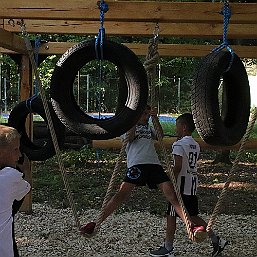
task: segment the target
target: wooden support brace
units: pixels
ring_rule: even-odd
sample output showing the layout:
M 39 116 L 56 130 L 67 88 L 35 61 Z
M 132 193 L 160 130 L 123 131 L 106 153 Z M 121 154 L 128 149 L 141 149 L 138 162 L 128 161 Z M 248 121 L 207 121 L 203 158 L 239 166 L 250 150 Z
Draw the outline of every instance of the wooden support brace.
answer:
M 31 96 L 32 90 L 32 72 L 30 63 L 29 58 L 27 55 L 22 55 L 21 60 L 20 68 L 21 82 L 20 96 L 22 101 L 29 98 Z M 26 195 L 24 202 L 19 210 L 27 213 L 31 213 L 32 211 L 32 191 Z M 26 128 L 28 135 L 32 136 L 33 130 L 33 116 L 31 115 L 27 118 L 26 123 Z M 24 171 L 25 175 L 25 179 L 32 185 L 32 164 L 31 161 L 28 169 Z

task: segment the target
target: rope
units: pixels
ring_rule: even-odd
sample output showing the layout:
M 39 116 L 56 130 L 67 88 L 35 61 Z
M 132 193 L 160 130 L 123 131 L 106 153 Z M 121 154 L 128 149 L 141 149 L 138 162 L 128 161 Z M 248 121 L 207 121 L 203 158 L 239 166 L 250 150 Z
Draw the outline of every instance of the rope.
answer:
M 171 164 L 171 160 L 167 151 L 163 143 L 162 137 L 161 133 L 158 128 L 158 119 L 155 115 L 152 120 L 153 120 L 153 124 L 157 134 L 157 138 L 159 142 L 160 146 L 164 156 L 165 162 L 167 166 L 168 174 L 170 178 L 172 183 L 180 205 L 181 206 L 184 219 L 186 225 L 186 229 L 189 237 L 191 240 L 195 241 L 194 235 L 193 235 L 189 221 L 188 214 L 185 208 L 184 203 L 177 185 L 175 176 L 173 172 L 173 168 Z M 157 127 L 157 131 L 156 129 Z
M 232 181 L 232 177 L 235 171 L 238 167 L 238 164 L 243 152 L 243 149 L 246 143 L 249 138 L 251 132 L 254 126 L 257 116 L 257 108 L 254 108 L 254 110 L 246 132 L 243 138 L 238 152 L 236 158 L 228 175 L 227 181 L 225 183 L 218 200 L 215 206 L 214 210 L 210 219 L 208 223 L 207 228 L 206 230 L 209 231 L 211 230 L 213 225 L 216 220 L 217 217 L 221 210 L 221 208 L 225 200 L 227 191 L 228 191 L 229 186 Z
M 101 0 L 100 4 L 99 2 L 100 16 L 100 26 L 98 34 L 96 38 L 95 39 L 95 47 L 96 59 L 100 60 L 99 61 L 99 84 L 102 85 L 103 83 L 103 71 L 102 62 L 104 59 L 103 47 L 105 36 L 104 20 L 104 13 L 106 13 L 109 9 L 108 4 L 103 1 L 105 0 Z M 99 100 L 99 118 L 101 113 L 100 108 L 101 108 L 100 106 L 101 104 Z M 99 47 L 100 49 L 100 57 L 99 54 Z M 100 96 L 99 97 L 100 99 Z
M 163 143 L 162 134 L 161 130 L 160 132 L 158 117 L 156 116 L 152 116 L 152 120 L 157 136 L 160 146 L 164 156 L 165 162 L 167 166 L 168 174 L 170 178 L 172 183 L 180 205 L 181 206 L 184 219 L 186 225 L 186 229 L 189 237 L 191 240 L 195 241 L 194 235 L 193 235 L 189 221 L 188 215 L 186 210 L 179 190 L 177 185 L 175 176 L 173 172 L 173 168 L 171 164 L 172 163 L 168 153 Z M 157 51 L 158 47 L 157 37 L 153 37 L 155 38 L 149 40 L 148 54 L 146 57 L 146 62 L 145 60 L 144 66 L 147 72 L 148 78 L 148 82 L 150 87 L 150 91 L 155 95 L 151 96 L 151 106 L 155 106 L 156 102 L 155 86 L 156 74 L 156 67 L 158 63 L 159 59 L 159 56 Z
M 34 92 L 33 96 L 32 96 L 26 100 L 26 106 L 29 111 L 32 112 L 32 102 L 37 98 L 39 93 L 38 90 L 38 81 L 35 79 L 33 82 L 34 88 Z M 38 66 L 38 61 L 39 57 L 38 59 L 39 48 L 41 44 L 40 39 L 41 38 L 37 38 L 35 41 L 34 56 L 35 61 L 37 68 Z
M 238 153 L 230 171 L 228 175 L 227 181 L 225 183 L 218 200 L 215 206 L 211 217 L 208 223 L 206 230 L 209 231 L 212 229 L 213 225 L 215 222 L 223 204 L 224 203 L 229 186 L 232 181 L 232 177 L 234 173 L 234 171 L 238 168 L 238 164 L 243 152 L 245 144 L 249 138 L 251 132 L 255 123 L 257 115 L 257 108 L 255 108 L 246 132 L 242 140 Z M 230 69 L 233 62 L 234 57 L 234 53 L 232 49 L 228 46 L 227 34 L 229 21 L 231 17 L 231 11 L 229 7 L 229 2 L 228 0 L 224 0 L 224 5 L 223 12 L 220 13 L 223 14 L 224 18 L 223 37 L 223 42 L 219 47 L 215 48 L 212 52 L 216 52 L 221 50 L 225 47 L 231 54 L 231 59 L 229 64 L 228 67 L 224 73 L 228 71 Z
M 35 41 L 35 49 L 34 54 L 35 62 L 38 68 L 39 60 L 39 49 L 41 45 L 41 40 L 39 36 Z M 38 95 L 39 91 L 38 93 L 38 82 L 36 78 L 34 81 L 34 94 L 37 95 Z
M 212 52 L 218 52 L 225 48 L 231 53 L 231 59 L 229 64 L 227 68 L 224 72 L 225 73 L 229 71 L 231 67 L 234 60 L 234 52 L 230 46 L 229 45 L 227 37 L 228 29 L 229 22 L 232 14 L 231 10 L 229 6 L 229 2 L 228 0 L 224 0 L 223 12 L 222 10 L 221 12 L 219 13 L 223 15 L 223 42 L 217 47 L 212 50 Z
M 101 224 L 103 220 L 103 217 L 106 206 L 112 195 L 112 193 L 115 183 L 115 179 L 118 174 L 119 173 L 122 162 L 122 161 L 124 157 L 125 150 L 128 142 L 129 137 L 129 133 L 128 133 L 124 141 L 120 150 L 119 155 L 116 162 L 115 167 L 113 171 L 112 176 L 109 183 L 103 202 L 100 213 L 96 221 L 96 225 L 94 230 L 94 234 L 96 234 L 100 228 Z
M 34 74 L 38 82 L 38 86 L 46 116 L 49 128 L 56 154 L 59 166 L 62 176 L 67 195 L 68 200 L 71 207 L 72 211 L 75 221 L 77 227 L 80 228 L 80 224 L 72 194 L 68 181 L 67 173 L 66 173 L 63 162 L 60 152 L 60 150 L 57 139 L 52 120 L 45 93 L 41 83 L 39 72 L 36 63 L 32 46 L 30 41 L 27 36 L 27 35 L 23 21 L 22 20 L 19 24 L 21 28 L 22 33 L 30 60 Z
M 104 23 L 104 13 L 108 11 L 108 9 L 109 11 L 108 4 L 103 1 L 105 0 L 101 0 L 100 5 L 99 3 L 100 15 L 100 27 L 98 35 L 96 38 L 95 42 L 95 46 L 96 58 L 102 60 L 103 60 L 103 43 L 105 36 L 105 29 L 103 25 Z M 100 42 L 100 58 L 98 52 L 99 40 Z
M 148 84 L 150 88 L 150 102 L 156 104 L 157 102 L 157 93 L 155 80 L 156 78 L 156 68 L 159 61 L 158 42 L 159 25 L 157 23 L 156 25 L 153 38 L 152 38 L 149 40 L 148 51 L 145 62 L 144 61 L 144 66 L 147 72 Z

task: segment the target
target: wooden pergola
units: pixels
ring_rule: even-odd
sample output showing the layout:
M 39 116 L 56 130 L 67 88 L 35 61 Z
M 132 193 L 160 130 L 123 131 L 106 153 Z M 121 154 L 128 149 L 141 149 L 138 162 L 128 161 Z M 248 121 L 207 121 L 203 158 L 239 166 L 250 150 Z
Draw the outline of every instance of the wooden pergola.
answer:
M 58 34 L 97 35 L 100 25 L 100 14 L 97 1 L 89 0 L 64 0 L 60 1 L 52 0 L 13 0 L 11 1 L 2 1 L 0 9 L 0 53 L 15 54 L 20 54 L 21 100 L 27 99 L 32 94 L 32 72 L 24 40 L 19 34 L 21 30 L 17 24 L 22 18 L 26 26 L 26 32 L 30 34 Z M 158 34 L 162 37 L 172 37 L 206 39 L 222 39 L 223 31 L 223 17 L 221 13 L 224 3 L 200 2 L 138 1 L 106 0 L 109 8 L 104 17 L 104 25 L 107 35 L 151 37 L 158 22 L 160 30 Z M 230 3 L 232 14 L 227 35 L 229 39 L 257 39 L 257 3 Z M 212 45 L 172 44 L 163 44 L 158 45 L 160 56 L 183 56 L 190 57 L 205 56 L 216 46 Z M 40 55 L 62 54 L 75 43 L 67 42 L 48 42 L 41 45 L 39 51 Z M 233 50 L 242 58 L 257 58 L 257 46 L 232 45 Z M 125 44 L 138 55 L 146 55 L 148 44 Z M 24 211 L 31 212 L 31 195 L 25 200 Z M 31 169 L 27 175 L 31 182 Z
M 223 7 L 223 3 L 190 2 L 136 1 L 126 1 L 106 0 L 109 10 L 105 14 L 104 21 L 104 25 L 107 35 L 134 36 L 146 37 L 152 35 L 157 22 L 160 28 L 159 36 L 168 37 L 193 38 L 214 39 L 221 39 L 223 32 L 223 17 L 220 13 Z M 15 0 L 1 2 L 0 17 L 0 52 L 6 53 L 13 51 L 22 54 L 26 53 L 25 45 L 22 38 L 16 35 L 20 31 L 20 27 L 16 25 L 16 22 L 24 18 L 27 33 L 46 34 L 66 34 L 89 35 L 96 35 L 100 26 L 99 17 L 99 9 L 96 1 L 90 0 L 64 0 L 60 2 L 51 0 Z M 228 36 L 229 39 L 257 39 L 257 3 L 230 3 L 232 14 L 229 25 Z M 211 45 L 165 44 L 160 44 L 159 51 L 161 56 L 202 56 L 206 54 L 215 47 Z M 39 53 L 48 55 L 55 54 L 63 54 L 71 45 L 71 43 L 63 42 L 54 43 L 49 41 L 46 45 L 42 45 Z M 235 50 L 240 57 L 257 58 L 257 46 L 234 46 Z M 143 44 L 127 44 L 137 55 L 145 55 L 147 50 L 147 45 Z

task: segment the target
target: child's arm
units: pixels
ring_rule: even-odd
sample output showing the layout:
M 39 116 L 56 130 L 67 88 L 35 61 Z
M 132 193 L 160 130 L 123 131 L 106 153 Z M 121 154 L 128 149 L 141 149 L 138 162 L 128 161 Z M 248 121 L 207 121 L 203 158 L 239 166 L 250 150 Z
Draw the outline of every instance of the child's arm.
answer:
M 23 173 L 25 176 L 25 172 L 28 170 L 29 170 L 30 167 L 28 166 L 30 165 L 28 157 L 27 158 L 26 154 L 23 153 L 21 158 L 19 160 L 17 165 L 17 169 Z
M 131 142 L 135 139 L 135 136 L 136 126 L 132 127 L 127 133 L 128 133 L 128 141 Z
M 157 129 L 160 133 L 161 138 L 165 137 L 164 136 L 164 133 L 161 125 L 157 116 L 157 108 L 155 107 L 151 109 L 151 114 L 150 112 L 152 119 L 152 120 L 155 126 L 155 130 L 157 133 Z
M 19 160 L 16 169 L 22 173 L 22 178 L 26 177 L 25 176 L 25 172 L 29 167 L 29 160 L 25 154 L 22 154 L 22 155 Z M 14 200 L 12 207 L 12 215 L 14 216 L 19 210 L 24 200 L 25 196 L 20 200 Z
M 180 172 L 182 168 L 182 163 L 183 157 L 179 155 L 174 155 L 174 164 L 175 162 L 173 170 L 176 180 L 177 179 Z
M 17 166 L 17 170 L 18 170 L 23 174 L 21 179 L 17 181 L 16 187 L 18 194 L 17 198 L 15 199 L 19 201 L 20 200 L 31 190 L 31 187 L 29 183 L 25 180 L 23 179 L 26 179 L 26 171 L 28 171 L 30 167 L 30 163 L 28 158 L 23 152 L 23 155 L 19 162 L 18 162 Z

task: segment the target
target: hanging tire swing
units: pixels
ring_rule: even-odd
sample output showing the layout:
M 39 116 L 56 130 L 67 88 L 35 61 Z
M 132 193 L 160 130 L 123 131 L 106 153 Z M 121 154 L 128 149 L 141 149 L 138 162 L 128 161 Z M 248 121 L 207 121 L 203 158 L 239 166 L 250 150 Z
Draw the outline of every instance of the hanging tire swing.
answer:
M 94 118 L 85 113 L 78 105 L 73 94 L 73 83 L 78 72 L 84 65 L 91 61 L 96 59 L 95 40 L 90 40 L 79 43 L 67 51 L 60 59 L 57 63 L 52 76 L 51 85 L 51 97 L 53 107 L 57 115 L 64 125 L 72 131 L 90 139 L 110 139 L 119 136 L 127 131 L 136 124 L 146 106 L 148 93 L 147 78 L 145 70 L 142 64 L 135 54 L 130 49 L 125 46 L 108 40 L 104 40 L 102 48 L 98 47 L 98 52 L 103 51 L 103 59 L 111 62 L 117 66 L 124 76 L 126 81 L 127 93 L 126 100 L 112 118 L 100 119 Z
M 233 59 L 230 52 L 221 51 L 208 54 L 203 60 L 198 71 L 192 87 L 192 112 L 197 130 L 202 139 L 207 143 L 211 145 L 233 145 L 239 142 L 245 134 L 249 119 L 250 111 L 250 90 L 248 78 L 244 65 L 238 56 L 234 53 Z M 219 93 L 220 79 L 223 78 L 223 96 L 219 104 Z
M 47 135 L 44 139 L 39 145 L 34 142 L 32 142 L 27 134 L 25 125 L 27 116 L 32 113 L 39 114 L 44 120 L 47 125 L 47 121 L 42 101 L 39 97 L 36 97 L 31 100 L 29 104 L 29 109 L 28 106 L 28 102 L 27 100 L 20 103 L 14 107 L 9 116 L 8 125 L 16 128 L 21 135 L 20 146 L 21 152 L 23 152 L 27 155 L 30 160 L 35 161 L 43 161 L 55 155 L 55 151 L 49 129 Z M 65 129 L 64 125 L 60 122 L 55 113 L 50 102 L 48 105 L 53 122 L 54 128 L 57 134 L 57 140 L 60 146 L 64 145 L 65 135 Z

